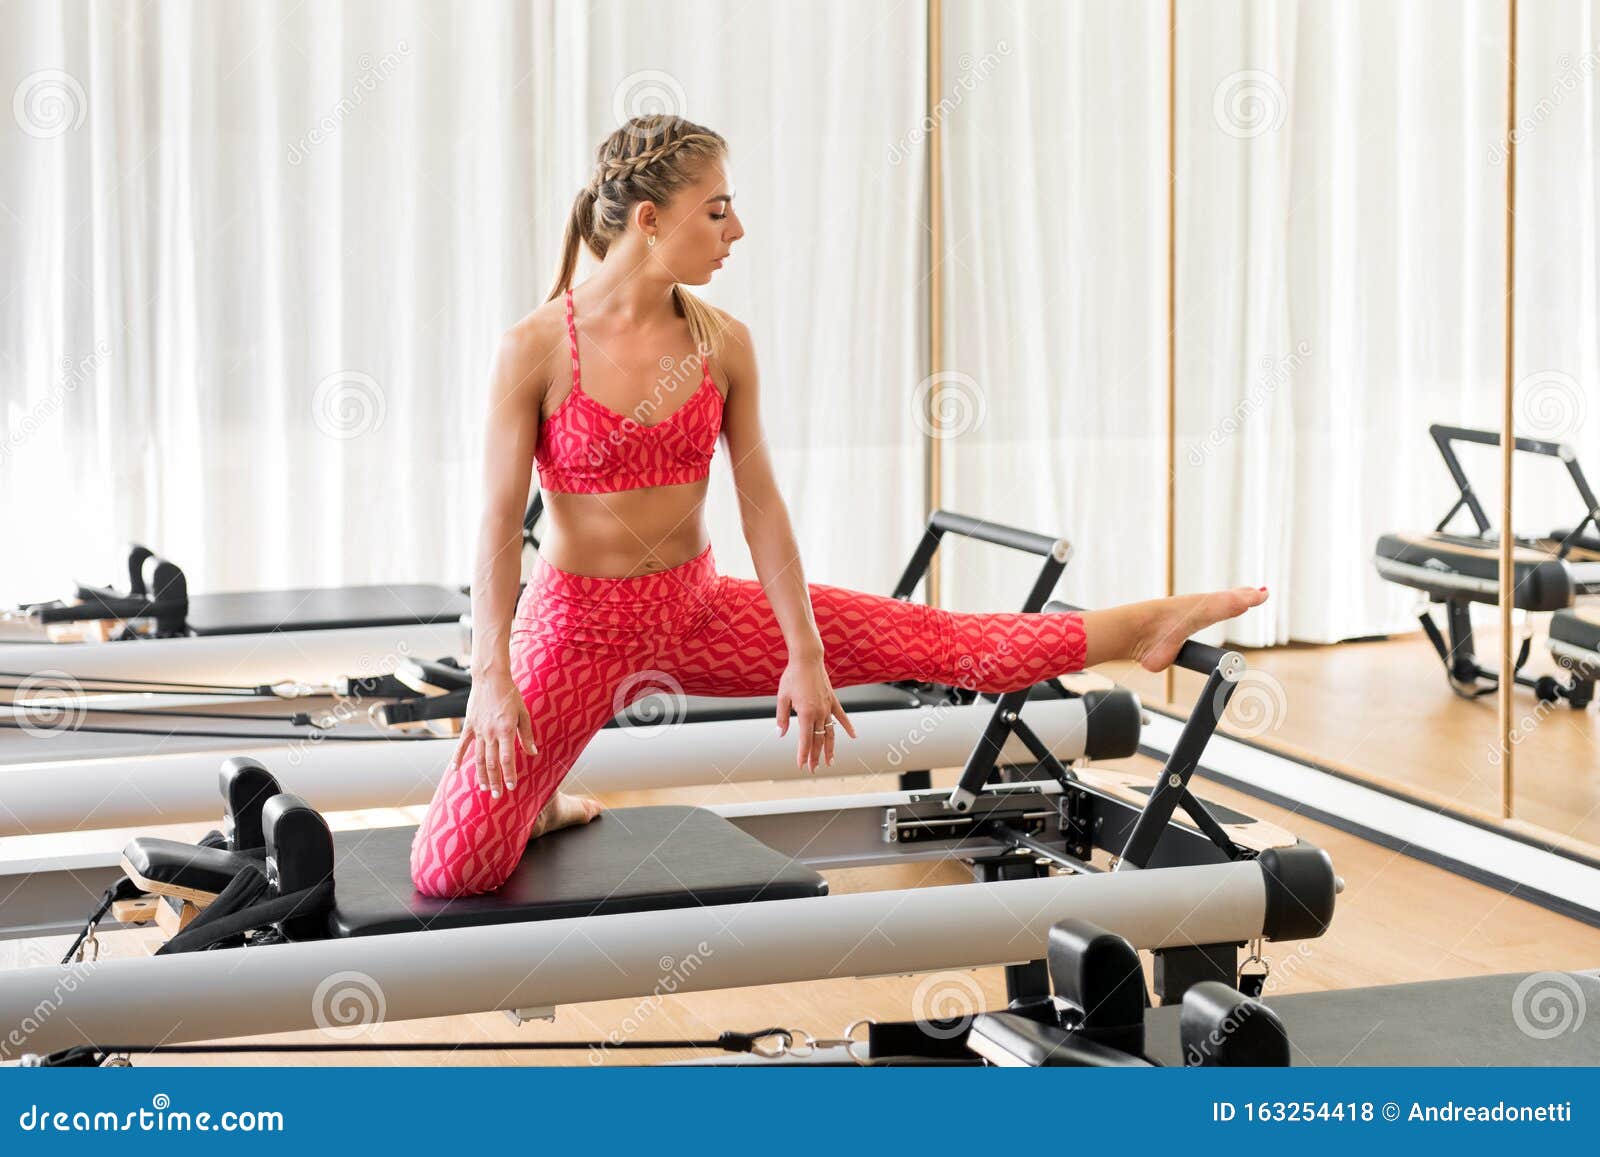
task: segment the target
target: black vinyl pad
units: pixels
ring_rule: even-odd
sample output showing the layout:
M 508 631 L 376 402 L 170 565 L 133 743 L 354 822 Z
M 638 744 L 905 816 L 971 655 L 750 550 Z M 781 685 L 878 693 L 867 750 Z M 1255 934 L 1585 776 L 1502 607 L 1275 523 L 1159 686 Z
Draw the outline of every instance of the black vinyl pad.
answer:
M 1585 605 L 1556 611 L 1549 622 L 1549 640 L 1562 642 L 1574 647 L 1592 651 L 1600 651 L 1600 610 Z
M 1600 1066 L 1600 971 L 1505 974 L 1268 997 L 1264 1002 L 1278 1014 L 1287 1030 L 1294 1066 Z M 1167 1065 L 1180 1065 L 1179 1006 L 1169 1005 L 1147 1011 L 1146 1051 L 1151 1058 Z
M 1386 534 L 1380 537 L 1374 552 L 1380 573 L 1389 580 L 1425 592 L 1438 599 L 1459 598 L 1486 603 L 1497 602 L 1499 586 L 1499 549 L 1496 541 L 1438 532 L 1415 534 Z M 1586 584 L 1576 582 L 1568 563 L 1556 557 L 1553 550 L 1547 551 L 1530 544 L 1522 544 L 1513 560 L 1515 608 L 1535 612 L 1553 611 L 1571 604 L 1575 589 L 1580 593 L 1589 590 Z
M 450 900 L 427 898 L 414 891 L 409 874 L 409 854 L 415 827 L 346 832 L 335 835 L 335 907 L 330 916 L 330 932 L 342 937 L 827 895 L 827 883 L 821 875 L 765 845 L 716 813 L 684 805 L 610 809 L 588 824 L 561 830 L 532 841 L 510 879 L 495 893 Z
M 470 598 L 447 587 L 418 584 L 400 584 L 206 594 L 190 597 L 187 621 L 197 635 L 255 634 L 282 631 L 339 629 L 374 626 L 403 626 L 456 621 L 470 610 Z

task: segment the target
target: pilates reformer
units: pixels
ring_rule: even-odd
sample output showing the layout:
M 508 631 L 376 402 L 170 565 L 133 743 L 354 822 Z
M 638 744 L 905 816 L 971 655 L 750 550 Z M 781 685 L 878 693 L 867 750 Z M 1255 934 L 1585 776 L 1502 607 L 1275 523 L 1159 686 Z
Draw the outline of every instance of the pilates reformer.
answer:
M 261 695 L 288 670 L 300 671 L 305 679 L 328 682 L 384 656 L 455 654 L 464 648 L 470 601 L 461 589 L 413 583 L 189 594 L 189 578 L 180 567 L 136 543 L 128 556 L 128 590 L 78 584 L 67 598 L 25 605 L 0 614 L 0 653 L 8 683 L 47 672 L 69 685 L 78 680 L 103 693 L 226 694 L 244 682 Z
M 754 805 L 627 808 L 533 842 L 507 885 L 492 895 L 434 901 L 411 891 L 407 864 L 412 827 L 331 834 L 323 817 L 253 760 L 233 759 L 222 769 L 225 823 L 199 846 L 140 837 L 124 850 L 125 879 L 110 887 L 61 966 L 0 974 L 0 1020 L 19 1019 L 71 975 L 60 1017 L 47 1018 L 9 1057 L 129 1040 L 191 1041 L 313 1026 L 319 986 L 353 968 L 381 990 L 390 1020 L 503 1008 L 522 1020 L 574 1002 L 650 993 L 659 982 L 662 955 L 696 959 L 675 990 L 1002 965 L 1013 1002 L 1047 994 L 1046 929 L 1068 915 L 1098 920 L 1156 954 L 1156 994 L 1170 1004 L 1203 980 L 1239 981 L 1238 952 L 1248 941 L 1311 938 L 1325 930 L 1339 885 L 1325 852 L 1288 836 L 1269 846 L 1246 846 L 1250 828 L 1196 800 L 1187 786 L 1238 676 L 1237 656 L 1190 642 L 1178 662 L 1209 674 L 1184 735 L 1149 794 L 1105 789 L 1058 762 L 1016 710 L 999 704 L 960 776 L 966 807 L 952 808 L 949 792 L 911 791 Z M 958 886 L 830 896 L 818 869 L 952 859 L 969 864 L 976 881 Z M 153 957 L 93 962 L 98 921 L 107 917 L 154 922 L 173 935 Z M 1012 783 L 999 783 L 997 756 L 1015 734 L 1037 761 Z M 1117 701 L 1137 740 L 1138 706 L 1121 691 Z M 1091 862 L 1097 848 L 1112 855 L 1108 868 Z
M 3 616 L 8 629 L 0 640 L 12 646 L 24 643 L 98 643 L 386 627 L 458 621 L 470 608 L 461 591 L 428 584 L 375 585 L 213 593 L 190 596 L 186 572 L 142 544 L 132 544 L 127 560 L 128 590 L 75 583 L 73 593 L 61 599 L 25 604 Z
M 1454 443 L 1501 446 L 1499 432 L 1434 424 L 1429 431 L 1460 494 L 1431 533 L 1381 535 L 1375 549 L 1375 567 L 1383 579 L 1424 592 L 1431 603 L 1444 603 L 1448 639 L 1426 606 L 1418 614 L 1425 634 L 1442 661 L 1452 690 L 1468 699 L 1495 693 L 1499 675 L 1477 662 L 1470 608 L 1473 603 L 1499 603 L 1499 539 L 1461 464 Z M 1541 538 L 1517 538 L 1513 547 L 1513 608 L 1532 613 L 1554 613 L 1550 625 L 1551 651 L 1570 677 L 1523 675 L 1531 650 L 1531 635 L 1524 637 L 1514 665 L 1515 683 L 1531 688 L 1542 703 L 1565 700 L 1576 710 L 1592 702 L 1596 678 L 1600 675 L 1600 618 L 1571 605 L 1578 596 L 1600 593 L 1600 540 L 1585 532 L 1592 527 L 1600 534 L 1600 506 L 1572 449 L 1562 443 L 1514 437 L 1515 451 L 1560 460 L 1584 505 L 1581 519 L 1572 530 L 1558 529 Z M 1468 511 L 1477 530 L 1469 535 L 1449 532 L 1445 528 L 1462 508 Z
M 313 690 L 306 683 L 335 685 L 356 668 L 362 677 L 388 673 L 395 662 L 410 656 L 465 654 L 469 650 L 470 590 L 415 583 L 189 594 L 189 578 L 178 565 L 135 543 L 127 558 L 128 589 L 74 583 L 65 598 L 24 604 L 0 613 L 0 660 L 7 669 L 0 678 L 26 680 L 25 691 L 74 693 L 77 711 L 86 710 L 88 696 L 181 696 L 187 705 L 209 696 L 233 699 L 236 713 L 241 698 L 304 697 Z M 523 518 L 523 553 L 539 547 L 536 526 L 543 512 L 542 495 L 536 490 Z M 299 681 L 281 678 L 284 670 L 298 671 Z M 138 642 L 140 647 L 84 645 Z
M 189 596 L 187 577 L 180 567 L 138 543 L 131 545 L 127 561 L 128 590 L 72 583 L 72 592 L 63 598 L 24 604 L 0 614 L 0 644 L 130 641 L 354 629 L 456 621 L 470 612 L 467 586 L 454 589 L 425 584 L 380 585 L 231 592 Z M 523 553 L 539 548 L 537 525 L 543 514 L 542 493 L 536 489 L 525 511 L 522 528 Z

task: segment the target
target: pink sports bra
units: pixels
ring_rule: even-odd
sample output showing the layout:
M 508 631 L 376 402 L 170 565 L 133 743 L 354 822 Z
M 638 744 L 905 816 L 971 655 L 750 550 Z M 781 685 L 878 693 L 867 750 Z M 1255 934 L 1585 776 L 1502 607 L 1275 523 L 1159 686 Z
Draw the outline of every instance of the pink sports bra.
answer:
M 566 314 L 572 365 L 572 388 L 555 412 L 542 422 L 535 453 L 541 488 L 554 492 L 601 493 L 697 481 L 707 476 L 720 432 L 723 400 L 702 354 L 702 383 L 688 401 L 663 420 L 649 426 L 613 410 L 582 392 L 572 293 L 566 292 Z

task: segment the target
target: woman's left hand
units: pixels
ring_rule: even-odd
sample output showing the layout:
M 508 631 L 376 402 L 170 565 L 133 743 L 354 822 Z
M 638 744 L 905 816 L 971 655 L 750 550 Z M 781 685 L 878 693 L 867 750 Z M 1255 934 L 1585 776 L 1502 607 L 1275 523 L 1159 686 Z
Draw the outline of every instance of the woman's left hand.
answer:
M 820 758 L 830 767 L 834 759 L 835 718 L 852 738 L 857 738 L 854 728 L 833 689 L 822 660 L 791 659 L 780 680 L 777 698 L 777 725 L 780 736 L 786 734 L 791 712 L 797 716 L 800 730 L 796 764 L 814 772 Z

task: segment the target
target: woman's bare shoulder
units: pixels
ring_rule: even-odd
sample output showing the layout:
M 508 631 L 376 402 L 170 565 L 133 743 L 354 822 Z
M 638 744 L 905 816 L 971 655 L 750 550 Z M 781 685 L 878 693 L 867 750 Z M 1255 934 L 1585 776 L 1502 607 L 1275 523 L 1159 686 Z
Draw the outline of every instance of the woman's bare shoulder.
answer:
M 558 361 L 556 355 L 564 352 L 566 345 L 565 313 L 561 298 L 543 303 L 518 320 L 502 334 L 498 351 L 496 375 L 503 388 L 533 392 L 540 397 L 554 378 L 553 366 L 566 364 L 564 357 Z
M 722 327 L 720 357 L 731 381 L 752 377 L 755 361 L 753 338 L 747 326 L 741 321 L 720 307 L 710 306 Z

